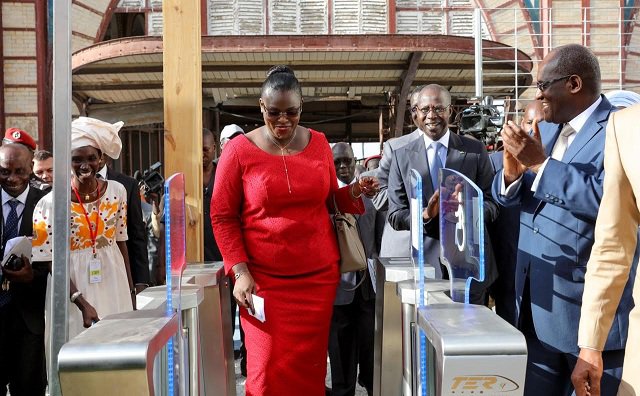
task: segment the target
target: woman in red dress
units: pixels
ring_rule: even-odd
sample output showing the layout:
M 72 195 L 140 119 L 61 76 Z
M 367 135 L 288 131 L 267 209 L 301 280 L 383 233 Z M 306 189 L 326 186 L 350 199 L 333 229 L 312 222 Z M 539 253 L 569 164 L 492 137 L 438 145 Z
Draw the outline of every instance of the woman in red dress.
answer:
M 211 207 L 211 218 L 215 236 L 224 260 L 225 270 L 235 278 L 234 295 L 239 305 L 247 352 L 247 371 L 246 392 L 247 396 L 268 395 L 280 396 L 288 395 L 323 396 L 328 339 L 334 297 L 339 279 L 339 252 L 328 209 L 333 205 L 333 195 L 341 211 L 349 213 L 362 213 L 364 209 L 360 194 L 374 195 L 378 188 L 377 179 L 369 177 L 339 189 L 331 149 L 323 134 L 298 125 L 302 108 L 302 95 L 300 85 L 292 70 L 285 66 L 275 66 L 268 73 L 261 92 L 260 105 L 265 125 L 229 142 L 219 162 Z M 264 299 L 265 323 L 250 316 L 247 310 L 253 310 L 252 293 Z

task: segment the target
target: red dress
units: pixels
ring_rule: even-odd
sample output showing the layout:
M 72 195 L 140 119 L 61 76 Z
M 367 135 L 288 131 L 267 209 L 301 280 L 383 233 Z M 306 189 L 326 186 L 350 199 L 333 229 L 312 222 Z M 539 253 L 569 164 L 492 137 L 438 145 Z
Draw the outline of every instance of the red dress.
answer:
M 266 322 L 262 323 L 249 315 L 245 309 L 240 308 L 247 352 L 246 396 L 269 395 L 279 396 L 288 395 L 323 396 L 329 331 L 334 298 L 339 279 L 337 242 L 327 207 L 334 192 L 341 211 L 361 214 L 364 208 L 361 200 L 353 201 L 347 188 L 338 189 L 337 180 L 330 146 L 322 133 L 311 130 L 311 138 L 306 148 L 298 154 L 284 157 L 289 178 L 288 184 L 283 156 L 266 153 L 244 136 L 234 139 L 227 144 L 218 166 L 211 208 L 211 217 L 215 237 L 222 254 L 227 273 L 237 263 L 245 261 L 256 283 L 257 295 L 264 298 Z

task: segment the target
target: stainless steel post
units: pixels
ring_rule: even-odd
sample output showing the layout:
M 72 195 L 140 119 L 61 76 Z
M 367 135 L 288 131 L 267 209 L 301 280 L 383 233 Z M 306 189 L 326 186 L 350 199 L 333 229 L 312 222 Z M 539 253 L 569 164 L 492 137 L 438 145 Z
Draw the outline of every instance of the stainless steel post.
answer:
M 402 353 L 403 332 L 402 325 L 402 308 L 401 301 L 397 293 L 397 283 L 407 280 L 414 279 L 415 270 L 409 257 L 401 258 L 379 258 L 376 263 L 376 301 L 374 351 L 374 396 L 398 395 L 402 390 L 403 384 Z M 435 275 L 435 269 L 429 265 L 425 270 L 425 276 L 432 279 Z
M 402 308 L 402 354 L 403 376 L 403 381 L 402 396 L 412 396 L 416 388 L 413 383 L 413 378 L 414 366 L 412 357 L 413 353 L 413 348 L 412 348 L 415 331 L 416 321 L 416 314 L 415 305 L 403 303 Z
M 183 275 L 183 282 L 194 284 L 203 288 L 204 292 L 204 298 L 199 307 L 200 375 L 200 383 L 201 395 L 209 395 L 218 394 L 228 396 L 236 396 L 234 356 L 233 358 L 233 334 L 230 309 L 230 295 L 229 290 L 230 282 L 225 274 L 222 262 L 213 262 L 211 263 L 189 263 Z
M 68 337 L 67 315 L 69 294 L 69 276 L 68 272 L 69 256 L 69 235 L 70 177 L 69 168 L 70 164 L 71 96 L 71 24 L 70 20 L 71 8 L 71 1 L 54 1 L 53 6 L 53 145 L 54 158 L 53 209 L 54 207 L 53 220 L 52 275 L 50 299 L 48 303 L 50 316 L 48 322 L 50 338 L 48 353 L 48 379 L 50 396 L 62 395 L 58 373 L 58 353 Z
M 205 394 L 200 392 L 201 387 L 200 380 L 200 360 L 200 336 L 198 318 L 199 315 L 198 308 L 193 308 L 184 311 L 183 322 L 188 331 L 189 368 L 189 385 L 190 395 L 194 396 Z
M 475 39 L 475 96 L 479 99 L 483 99 L 483 70 L 482 31 L 482 17 L 481 8 L 477 7 L 474 10 L 475 33 L 474 31 Z

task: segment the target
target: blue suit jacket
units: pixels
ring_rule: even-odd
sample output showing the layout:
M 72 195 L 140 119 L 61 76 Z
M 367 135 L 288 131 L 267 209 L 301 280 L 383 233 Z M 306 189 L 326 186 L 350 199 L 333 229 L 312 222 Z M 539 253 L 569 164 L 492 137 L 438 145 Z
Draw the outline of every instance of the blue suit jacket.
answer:
M 565 153 L 561 161 L 549 159 L 542 175 L 535 193 L 530 190 L 536 175 L 529 171 L 525 173 L 517 191 L 508 198 L 500 195 L 503 172 L 496 174 L 492 188 L 494 197 L 503 206 L 521 205 L 519 242 L 516 271 L 516 302 L 518 318 L 521 312 L 521 305 L 527 273 L 530 280 L 530 297 L 533 320 L 538 340 L 562 352 L 571 353 L 578 351 L 577 336 L 586 267 L 594 240 L 595 223 L 603 190 L 604 169 L 603 165 L 605 130 L 610 113 L 615 109 L 602 95 L 602 101 L 587 121 Z M 624 349 L 628 325 L 628 315 L 632 304 L 631 287 L 627 285 L 606 344 L 605 350 Z M 543 144 L 549 157 L 562 125 L 544 123 L 539 124 Z

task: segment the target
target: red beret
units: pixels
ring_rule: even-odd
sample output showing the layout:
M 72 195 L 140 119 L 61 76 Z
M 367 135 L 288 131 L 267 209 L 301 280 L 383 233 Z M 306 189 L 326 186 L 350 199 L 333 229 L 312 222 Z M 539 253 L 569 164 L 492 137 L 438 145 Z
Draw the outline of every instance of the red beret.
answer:
M 380 155 L 374 155 L 365 159 L 363 164 L 365 167 L 366 169 L 367 163 L 371 160 L 376 159 L 380 159 L 383 157 Z
M 6 130 L 3 142 L 12 143 L 20 143 L 24 145 L 32 150 L 36 150 L 36 143 L 34 139 L 26 132 L 18 128 L 10 128 Z

